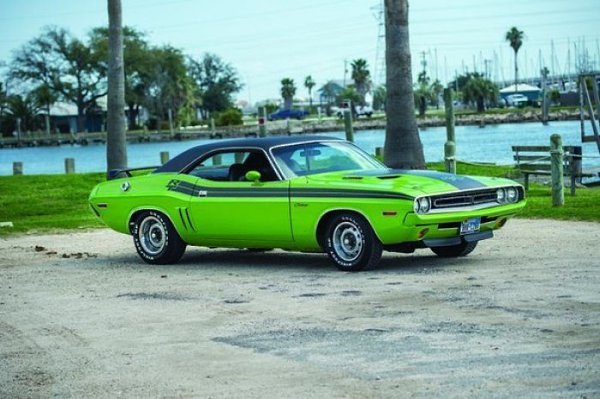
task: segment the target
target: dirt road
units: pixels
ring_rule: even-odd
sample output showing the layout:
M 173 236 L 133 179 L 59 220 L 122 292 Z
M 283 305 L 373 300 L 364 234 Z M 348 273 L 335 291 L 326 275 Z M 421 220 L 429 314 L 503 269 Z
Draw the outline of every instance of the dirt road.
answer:
M 376 271 L 355 274 L 336 272 L 325 256 L 281 252 L 256 253 L 234 250 L 191 249 L 177 266 L 149 266 L 139 261 L 129 237 L 106 230 L 65 234 L 0 239 L 0 397 L 238 397 L 242 398 L 347 397 L 600 397 L 600 224 L 515 220 L 497 233 L 497 238 L 483 242 L 468 258 L 444 260 L 425 250 L 412 255 L 387 254 Z

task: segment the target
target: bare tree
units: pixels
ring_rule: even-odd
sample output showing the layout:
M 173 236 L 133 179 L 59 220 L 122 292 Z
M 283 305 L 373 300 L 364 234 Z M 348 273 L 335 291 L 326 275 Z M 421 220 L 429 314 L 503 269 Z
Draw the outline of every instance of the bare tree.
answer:
M 411 66 L 411 58 L 409 42 L 408 13 L 408 0 L 385 0 L 386 67 L 386 77 L 387 99 L 386 105 L 387 121 L 384 151 L 384 161 L 390 168 L 421 169 L 425 168 L 424 154 L 418 131 L 415 114 Z
M 107 167 L 108 171 L 115 169 L 127 168 L 127 153 L 125 131 L 125 94 L 124 73 L 123 50 L 122 13 L 121 0 L 108 0 L 109 31 L 108 71 L 107 75 L 108 79 L 107 128 Z

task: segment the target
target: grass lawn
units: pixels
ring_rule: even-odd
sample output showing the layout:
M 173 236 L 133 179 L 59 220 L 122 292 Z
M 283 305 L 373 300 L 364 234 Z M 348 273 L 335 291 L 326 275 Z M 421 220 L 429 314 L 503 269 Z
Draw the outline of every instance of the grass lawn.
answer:
M 0 228 L 0 235 L 31 232 L 40 232 L 65 229 L 88 228 L 102 227 L 102 225 L 92 214 L 88 207 L 87 198 L 94 185 L 104 180 L 105 176 L 102 172 L 92 174 L 50 175 L 0 176 L 0 222 L 13 221 L 14 228 Z M 545 218 L 565 220 L 576 220 L 600 222 L 600 188 L 582 188 L 577 190 L 577 194 L 574 198 L 565 190 L 565 207 L 553 208 L 551 204 L 551 193 L 549 187 L 533 184 L 527 195 L 529 204 L 518 217 L 531 218 Z M 512 166 L 478 165 L 458 163 L 458 174 L 480 175 L 516 178 L 518 174 Z M 443 163 L 431 163 L 429 169 L 443 170 Z

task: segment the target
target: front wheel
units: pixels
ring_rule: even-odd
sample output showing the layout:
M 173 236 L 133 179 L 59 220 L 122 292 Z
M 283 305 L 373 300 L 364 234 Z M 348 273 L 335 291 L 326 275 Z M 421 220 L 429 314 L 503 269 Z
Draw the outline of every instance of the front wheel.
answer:
M 186 244 L 181 238 L 168 218 L 162 214 L 154 211 L 148 211 L 140 215 L 134 225 L 133 232 L 134 243 L 139 256 L 146 262 L 150 264 L 166 264 L 175 263 L 180 260 L 186 248 Z
M 325 250 L 338 269 L 342 271 L 351 271 L 353 272 L 371 268 L 377 265 L 381 257 L 382 251 L 382 245 L 370 225 L 363 217 L 349 213 L 336 216 L 330 222 L 326 233 Z
M 438 247 L 434 247 L 430 248 L 435 254 L 441 257 L 458 257 L 465 256 L 471 253 L 475 249 L 477 245 L 477 240 L 472 242 L 464 242 L 460 244 L 452 246 Z

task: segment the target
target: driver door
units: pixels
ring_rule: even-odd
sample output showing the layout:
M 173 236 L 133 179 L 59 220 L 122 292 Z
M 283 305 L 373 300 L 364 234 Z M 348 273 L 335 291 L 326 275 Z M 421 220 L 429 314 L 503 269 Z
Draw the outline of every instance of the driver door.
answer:
M 278 180 L 263 151 L 256 149 L 237 149 L 210 154 L 200 161 L 189 173 L 198 177 L 190 204 L 191 218 L 198 237 L 200 241 L 227 242 L 243 244 L 243 242 L 270 243 L 274 246 L 278 243 L 284 244 L 292 241 L 289 206 L 289 182 Z M 246 181 L 244 174 L 250 170 L 259 171 L 263 177 L 258 181 Z

